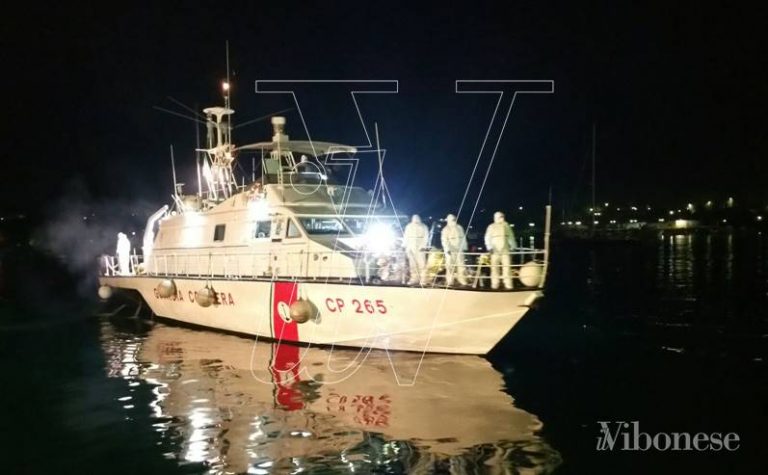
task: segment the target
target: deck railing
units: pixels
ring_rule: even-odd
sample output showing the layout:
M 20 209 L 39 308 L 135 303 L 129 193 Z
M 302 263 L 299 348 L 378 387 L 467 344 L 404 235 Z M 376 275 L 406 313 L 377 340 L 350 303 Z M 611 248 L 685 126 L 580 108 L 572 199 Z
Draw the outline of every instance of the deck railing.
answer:
M 171 253 L 153 254 L 146 263 L 141 255 L 130 255 L 127 272 L 122 272 L 117 256 L 102 256 L 101 261 L 101 276 L 144 275 L 162 277 L 215 278 L 238 280 L 271 280 L 350 281 L 355 280 L 384 285 L 403 285 L 410 280 L 407 255 L 403 250 L 379 255 L 367 252 L 309 252 L 303 250 L 292 252 L 230 253 Z M 424 281 L 426 285 L 445 285 L 449 273 L 453 274 L 454 285 L 460 285 L 463 280 L 471 288 L 489 288 L 491 284 L 491 258 L 489 253 L 463 252 L 463 264 L 446 269 L 446 257 L 442 250 L 424 251 L 427 258 Z M 509 252 L 510 260 L 509 272 L 513 288 L 542 287 L 547 269 L 548 251 L 530 248 L 519 248 Z M 499 279 L 503 285 L 503 266 L 498 266 Z

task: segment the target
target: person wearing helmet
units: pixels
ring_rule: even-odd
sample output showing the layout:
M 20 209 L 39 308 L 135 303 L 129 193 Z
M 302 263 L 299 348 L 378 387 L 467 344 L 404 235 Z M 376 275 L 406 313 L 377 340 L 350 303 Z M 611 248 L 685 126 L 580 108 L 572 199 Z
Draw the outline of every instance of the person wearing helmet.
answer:
M 509 225 L 505 220 L 505 216 L 501 211 L 494 213 L 494 222 L 488 226 L 485 235 L 485 244 L 487 249 L 490 254 L 491 284 L 492 289 L 498 289 L 500 282 L 500 273 L 502 277 L 504 288 L 508 289 L 512 288 L 510 251 L 515 250 L 515 242 L 514 233 Z
M 446 226 L 442 229 L 441 236 L 441 242 L 446 259 L 446 284 L 449 286 L 453 285 L 454 279 L 458 281 L 460 285 L 467 286 L 464 263 L 464 253 L 467 249 L 467 244 L 465 234 L 462 226 L 457 223 L 455 215 L 449 214 L 446 218 Z
M 417 213 L 412 216 L 411 222 L 406 225 L 403 236 L 403 247 L 405 250 L 408 262 L 409 272 L 409 278 L 408 285 L 414 285 L 417 283 L 424 286 L 426 282 L 426 261 L 425 250 L 429 245 L 429 231 L 426 225 L 422 223 L 420 216 Z

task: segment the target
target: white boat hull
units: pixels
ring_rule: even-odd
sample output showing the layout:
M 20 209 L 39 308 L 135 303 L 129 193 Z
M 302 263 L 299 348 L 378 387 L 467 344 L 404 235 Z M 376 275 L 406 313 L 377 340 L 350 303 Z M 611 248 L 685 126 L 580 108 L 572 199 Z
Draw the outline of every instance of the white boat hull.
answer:
M 251 280 L 173 278 L 177 295 L 161 299 L 156 289 L 164 278 L 145 276 L 110 276 L 100 278 L 100 284 L 119 289 L 132 289 L 138 291 L 156 315 L 181 322 L 282 341 L 353 347 L 426 352 L 469 354 L 486 354 L 514 327 L 541 293 L 536 289 L 494 292 L 435 288 L 421 288 L 317 282 L 294 282 Z M 299 298 L 309 300 L 318 310 L 316 317 L 301 325 L 289 317 L 289 305 Z M 195 300 L 195 294 L 207 285 L 215 290 L 218 302 L 208 307 L 201 307 Z

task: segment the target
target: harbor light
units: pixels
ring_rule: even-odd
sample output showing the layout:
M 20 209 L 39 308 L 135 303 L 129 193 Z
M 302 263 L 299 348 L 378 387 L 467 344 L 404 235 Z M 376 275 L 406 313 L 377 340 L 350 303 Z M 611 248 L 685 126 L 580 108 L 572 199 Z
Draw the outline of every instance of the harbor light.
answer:
M 222 84 L 222 89 L 224 92 L 228 92 L 230 90 L 230 86 L 229 82 L 225 81 L 223 81 Z
M 763 219 L 764 218 L 760 215 L 759 215 L 756 217 L 757 221 L 762 221 Z
M 531 222 L 530 224 L 529 222 L 529 227 L 534 227 L 535 225 L 535 223 Z

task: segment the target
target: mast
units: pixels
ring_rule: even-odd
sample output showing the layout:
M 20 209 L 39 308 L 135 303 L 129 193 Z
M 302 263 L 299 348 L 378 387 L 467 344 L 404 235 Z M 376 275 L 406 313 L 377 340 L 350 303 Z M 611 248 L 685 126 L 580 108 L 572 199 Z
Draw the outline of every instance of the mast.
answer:
M 225 43 L 226 67 L 226 79 L 222 86 L 224 97 L 225 104 L 225 108 L 231 109 L 230 96 L 231 85 L 230 78 L 230 68 L 229 47 L 229 43 L 227 39 Z M 231 133 L 233 128 L 231 115 L 227 115 L 227 128 L 226 133 L 227 137 L 226 141 L 231 143 Z
M 592 193 L 592 220 L 594 226 L 594 217 L 596 202 L 596 141 L 596 125 L 593 121 L 592 128 L 592 150 L 591 154 L 592 166 L 592 185 L 591 189 Z
M 229 88 L 230 84 L 230 73 L 229 50 L 229 43 L 227 39 L 225 43 L 226 67 L 226 81 L 224 90 L 225 94 L 225 107 L 230 108 Z
M 198 189 L 198 197 L 201 201 L 202 197 L 202 183 L 200 163 L 200 138 L 199 123 L 195 121 L 196 135 L 196 145 L 195 154 L 197 175 Z M 197 109 L 197 105 L 195 105 L 195 109 Z

